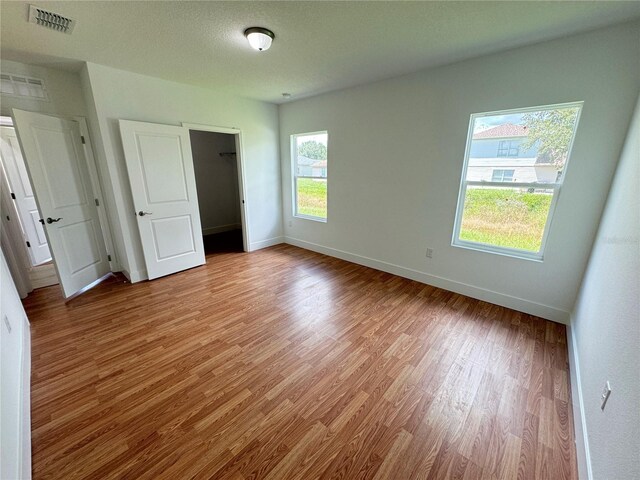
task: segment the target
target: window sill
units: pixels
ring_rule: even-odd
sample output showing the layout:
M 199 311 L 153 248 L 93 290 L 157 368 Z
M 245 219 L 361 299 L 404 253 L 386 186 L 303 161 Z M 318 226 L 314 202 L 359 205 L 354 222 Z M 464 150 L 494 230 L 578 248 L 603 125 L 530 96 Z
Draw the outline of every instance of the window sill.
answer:
M 326 218 L 311 216 L 307 215 L 295 214 L 293 216 L 294 218 L 298 218 L 306 220 L 309 220 L 321 223 L 327 223 L 327 219 Z
M 459 241 L 455 241 L 450 244 L 454 247 L 485 253 L 500 255 L 517 259 L 531 261 L 539 263 L 543 263 L 544 259 L 543 255 L 531 252 L 522 251 L 513 249 L 509 249 L 497 247 L 485 244 Z

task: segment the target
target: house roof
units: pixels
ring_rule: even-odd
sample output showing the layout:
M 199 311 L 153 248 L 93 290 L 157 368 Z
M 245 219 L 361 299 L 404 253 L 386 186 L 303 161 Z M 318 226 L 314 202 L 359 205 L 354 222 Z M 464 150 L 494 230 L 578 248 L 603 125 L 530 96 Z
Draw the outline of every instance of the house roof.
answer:
M 508 123 L 506 124 L 500 125 L 477 133 L 473 135 L 473 139 L 505 138 L 506 137 L 525 137 L 529 134 L 526 126 Z
M 327 166 L 327 160 L 319 160 L 317 161 L 311 165 L 311 167 L 320 168 L 326 168 Z
M 316 162 L 317 161 L 316 159 L 312 159 L 308 157 L 302 155 L 298 155 L 296 158 L 297 162 L 298 165 L 305 166 L 310 166 Z

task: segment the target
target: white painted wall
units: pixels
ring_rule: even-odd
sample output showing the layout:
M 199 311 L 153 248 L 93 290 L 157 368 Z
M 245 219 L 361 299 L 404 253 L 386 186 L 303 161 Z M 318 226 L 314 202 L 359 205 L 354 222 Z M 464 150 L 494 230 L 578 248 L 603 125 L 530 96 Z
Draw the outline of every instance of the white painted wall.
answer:
M 31 479 L 30 379 L 30 336 L 29 323 L 12 279 L 3 252 L 0 253 L 0 406 L 0 479 Z
M 44 101 L 1 94 L 0 114 L 4 116 L 11 116 L 11 109 L 16 108 L 41 113 L 65 116 L 86 116 L 86 108 L 80 85 L 80 78 L 78 73 L 37 66 L 6 60 L 2 60 L 0 64 L 0 70 L 4 73 L 20 74 L 35 77 L 44 81 L 48 94 L 48 100 Z
M 351 88 L 285 104 L 280 107 L 280 147 L 282 154 L 283 206 L 286 241 L 558 321 L 567 322 L 582 277 L 628 123 L 640 84 L 640 25 L 636 22 L 466 61 L 368 85 Z M 470 114 L 474 113 L 582 100 L 585 104 L 573 152 L 549 236 L 543 263 L 451 247 L 451 239 Z M 328 130 L 328 222 L 322 223 L 292 217 L 290 134 Z M 431 261 L 424 256 L 427 246 L 435 249 Z
M 584 452 L 582 466 L 590 459 L 593 479 L 631 480 L 640 478 L 640 101 L 639 97 L 624 149 L 621 156 L 588 266 L 572 316 L 571 324 L 573 349 L 572 370 L 574 411 L 576 426 L 586 430 L 588 442 L 586 448 L 578 443 L 578 452 Z M 607 379 L 611 384 L 612 392 L 604 411 L 600 410 L 600 395 Z M 581 441 L 580 431 L 575 437 Z
M 237 164 L 236 156 L 220 156 L 220 153 L 236 152 L 235 135 L 192 130 L 190 132 L 191 146 L 195 172 L 202 229 L 204 234 L 216 233 L 240 227 L 241 222 Z
M 81 79 L 88 106 L 92 135 L 96 146 L 97 158 L 109 209 L 115 211 L 113 234 L 120 263 L 132 280 L 137 281 L 146 278 L 144 262 L 118 127 L 118 119 L 124 119 L 178 125 L 184 122 L 238 128 L 242 131 L 245 164 L 247 219 L 251 250 L 282 241 L 281 193 L 278 142 L 278 113 L 275 105 L 227 95 L 209 90 L 150 77 L 95 64 L 89 62 L 81 73 Z

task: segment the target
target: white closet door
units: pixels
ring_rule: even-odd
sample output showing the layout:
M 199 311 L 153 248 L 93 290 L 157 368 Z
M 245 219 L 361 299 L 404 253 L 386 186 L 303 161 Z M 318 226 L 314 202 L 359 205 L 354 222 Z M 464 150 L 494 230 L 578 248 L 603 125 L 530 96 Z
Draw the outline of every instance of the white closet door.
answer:
M 139 231 L 142 244 L 148 277 L 152 279 L 204 264 L 205 260 L 193 162 L 188 128 L 132 121 L 120 120 L 120 129 Z
M 57 117 L 13 109 L 17 130 L 39 209 L 45 222 L 45 228 L 50 248 L 64 293 L 68 297 L 93 284 L 110 272 L 109 265 L 81 138 L 78 122 Z

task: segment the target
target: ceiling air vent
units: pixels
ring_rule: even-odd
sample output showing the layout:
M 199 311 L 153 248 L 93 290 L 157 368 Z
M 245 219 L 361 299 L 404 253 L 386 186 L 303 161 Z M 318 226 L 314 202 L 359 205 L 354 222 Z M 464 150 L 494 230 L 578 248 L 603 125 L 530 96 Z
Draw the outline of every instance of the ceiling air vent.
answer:
M 61 32 L 71 34 L 74 28 L 76 22 L 69 18 L 40 8 L 30 4 L 29 15 L 29 22 Z

